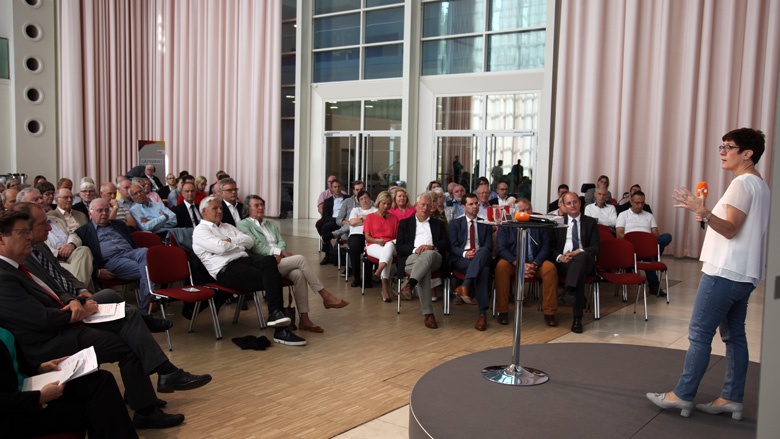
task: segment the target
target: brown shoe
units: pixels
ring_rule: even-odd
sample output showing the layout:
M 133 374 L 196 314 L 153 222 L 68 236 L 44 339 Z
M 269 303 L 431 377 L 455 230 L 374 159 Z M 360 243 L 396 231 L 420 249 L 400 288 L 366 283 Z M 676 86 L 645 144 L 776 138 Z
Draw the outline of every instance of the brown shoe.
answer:
M 462 285 L 455 288 L 455 293 L 460 297 L 463 302 L 467 304 L 471 304 L 475 303 L 471 298 L 469 295 L 469 291 L 468 287 Z
M 404 300 L 411 300 L 412 298 L 412 289 L 408 281 L 407 281 L 405 285 L 401 288 L 400 294 Z
M 551 327 L 554 327 L 558 325 L 555 315 L 544 315 L 544 319 L 546 324 Z
M 500 312 L 502 313 L 498 313 L 497 322 L 502 325 L 508 325 L 509 321 L 508 316 L 508 312 Z
M 438 327 L 437 323 L 433 314 L 426 314 L 425 317 L 424 323 L 427 328 L 434 329 L 438 328 Z
M 484 314 L 480 314 L 477 321 L 476 326 L 475 324 L 475 329 L 479 331 L 485 331 L 487 326 L 486 319 L 486 315 Z

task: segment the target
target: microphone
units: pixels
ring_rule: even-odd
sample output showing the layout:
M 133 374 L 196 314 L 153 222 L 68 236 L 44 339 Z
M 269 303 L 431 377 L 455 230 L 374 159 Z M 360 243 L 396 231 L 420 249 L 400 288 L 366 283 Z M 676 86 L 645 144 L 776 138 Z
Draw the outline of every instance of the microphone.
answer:
M 708 186 L 706 182 L 704 181 L 700 181 L 697 185 L 696 189 L 696 193 L 697 197 L 703 198 L 706 199 L 708 195 Z M 702 221 L 700 221 L 701 227 L 703 229 L 705 229 L 705 223 L 702 219 Z

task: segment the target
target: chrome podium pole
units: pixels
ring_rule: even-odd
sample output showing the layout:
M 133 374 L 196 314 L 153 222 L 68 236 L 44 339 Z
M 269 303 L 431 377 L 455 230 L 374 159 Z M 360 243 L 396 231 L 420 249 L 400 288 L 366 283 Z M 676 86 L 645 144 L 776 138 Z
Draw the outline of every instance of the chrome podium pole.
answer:
M 517 244 L 516 283 L 516 292 L 515 315 L 512 363 L 507 365 L 488 366 L 482 370 L 482 376 L 491 381 L 502 384 L 516 386 L 530 386 L 542 384 L 549 380 L 549 376 L 544 372 L 533 368 L 520 366 L 520 359 L 521 326 L 522 320 L 522 302 L 524 290 L 524 268 L 526 256 L 526 243 L 528 228 L 516 225 L 517 229 Z

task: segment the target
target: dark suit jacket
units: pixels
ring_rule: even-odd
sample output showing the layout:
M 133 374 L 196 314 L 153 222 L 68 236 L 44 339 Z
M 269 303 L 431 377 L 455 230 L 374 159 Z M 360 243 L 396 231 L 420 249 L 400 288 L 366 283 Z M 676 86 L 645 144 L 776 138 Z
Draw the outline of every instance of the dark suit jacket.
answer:
M 86 285 L 79 280 L 71 273 L 60 265 L 57 259 L 53 254 L 48 246 L 44 243 L 38 243 L 32 247 L 37 249 L 50 264 L 58 271 L 60 275 L 67 279 L 74 287 L 72 291 L 66 291 L 67 295 L 59 295 L 61 300 L 65 303 L 76 298 L 81 291 L 87 290 Z M 22 263 L 29 271 L 49 285 L 53 285 L 57 284 L 56 280 L 44 269 L 31 253 Z
M 177 223 L 177 227 L 188 228 L 194 228 L 191 216 L 191 212 L 187 209 L 186 204 L 182 203 L 178 204 L 171 209 L 176 215 Z M 227 211 L 223 209 L 223 217 L 225 211 Z M 195 208 L 198 209 L 197 203 Z
M 581 214 L 578 218 L 580 227 L 580 244 L 583 250 L 594 258 L 598 256 L 600 245 L 600 236 L 598 230 L 596 219 Z M 567 228 L 563 227 L 552 230 L 552 237 L 550 259 L 553 263 L 562 254 L 566 243 Z M 564 223 L 568 225 L 570 220 L 569 215 L 564 215 Z
M 223 199 L 222 203 L 223 215 L 222 222 L 233 225 L 235 228 L 236 224 L 227 204 Z M 240 219 L 246 218 L 243 214 L 243 203 L 238 202 L 236 206 L 239 213 Z
M 97 274 L 97 270 L 104 267 L 104 259 L 100 248 L 100 244 L 94 224 L 91 220 L 86 225 L 79 227 L 76 231 L 77 235 L 82 239 L 82 245 L 89 247 L 93 255 L 93 276 Z M 113 228 L 125 238 L 132 248 L 138 248 L 128 227 L 122 222 L 114 220 L 109 220 L 108 226 Z
M 334 221 L 335 223 L 335 218 L 333 218 L 334 210 L 334 203 L 335 199 L 332 195 L 325 200 L 323 204 L 322 219 L 326 221 Z
M 401 273 L 408 257 L 413 252 L 417 221 L 416 214 L 410 217 L 400 221 L 398 231 L 396 246 Z M 450 249 L 450 243 L 444 223 L 438 219 L 430 218 L 429 221 L 434 245 L 436 249 L 442 256 L 443 261 L 446 260 L 446 254 Z
M 533 250 L 533 260 L 539 267 L 548 257 L 551 250 L 551 240 L 550 231 L 546 229 L 536 228 L 529 228 L 527 238 Z M 497 256 L 510 262 L 514 262 L 518 259 L 517 244 L 517 229 L 509 227 L 499 227 L 497 238 Z
M 463 253 L 468 242 L 469 236 L 467 217 L 463 216 L 453 220 L 449 224 L 449 235 L 451 254 L 450 258 L 454 261 L 462 258 Z M 492 227 L 486 224 L 477 223 L 477 233 L 478 245 L 480 248 L 485 247 L 492 253 L 493 244 L 492 233 Z
M 28 392 L 20 392 L 18 389 L 18 382 L 17 375 L 14 369 L 13 361 L 5 344 L 0 342 L 0 408 L 1 416 L 9 419 L 15 413 L 31 412 L 40 410 L 39 403 L 40 391 Z M 19 370 L 23 375 L 28 376 L 37 375 L 37 369 L 41 364 L 38 362 L 31 362 L 26 359 L 22 351 L 19 343 L 15 339 L 16 358 Z
M 497 205 L 499 204 L 499 200 L 497 197 L 489 200 L 488 203 L 490 205 Z
M 88 208 L 84 202 L 80 201 L 81 202 L 75 203 L 71 206 L 73 210 L 81 212 L 89 218 L 89 215 Z

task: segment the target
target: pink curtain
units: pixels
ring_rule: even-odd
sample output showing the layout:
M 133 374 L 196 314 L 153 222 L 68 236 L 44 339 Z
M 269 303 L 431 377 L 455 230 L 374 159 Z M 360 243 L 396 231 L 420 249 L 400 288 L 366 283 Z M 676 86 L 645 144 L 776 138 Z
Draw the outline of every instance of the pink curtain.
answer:
M 257 193 L 266 198 L 269 215 L 278 215 L 280 203 L 281 2 L 191 0 L 187 1 L 144 0 L 140 1 L 76 1 L 62 2 L 61 47 L 62 60 L 61 145 L 60 171 L 62 175 L 78 178 L 88 175 L 105 182 L 138 164 L 137 140 L 165 140 L 169 171 L 176 173 L 185 169 L 194 175 L 204 175 L 213 183 L 215 171 L 224 170 L 237 180 L 242 195 Z
M 766 133 L 768 146 L 772 145 L 780 58 L 780 2 L 769 0 L 628 1 L 622 0 L 585 0 L 561 3 L 561 16 L 552 172 L 552 188 L 566 182 L 575 191 L 583 183 L 593 183 L 601 173 L 611 177 L 610 191 L 616 199 L 634 183 L 641 185 L 662 232 L 670 232 L 674 239 L 670 249 L 677 256 L 698 256 L 704 235 L 691 214 L 672 207 L 671 195 L 677 186 L 693 187 L 702 179 L 709 183 L 711 198 L 709 206 L 722 195 L 731 180 L 731 174 L 721 171 L 717 148 L 725 131 L 744 126 L 760 129 Z M 757 167 L 768 181 L 772 152 L 769 147 Z

